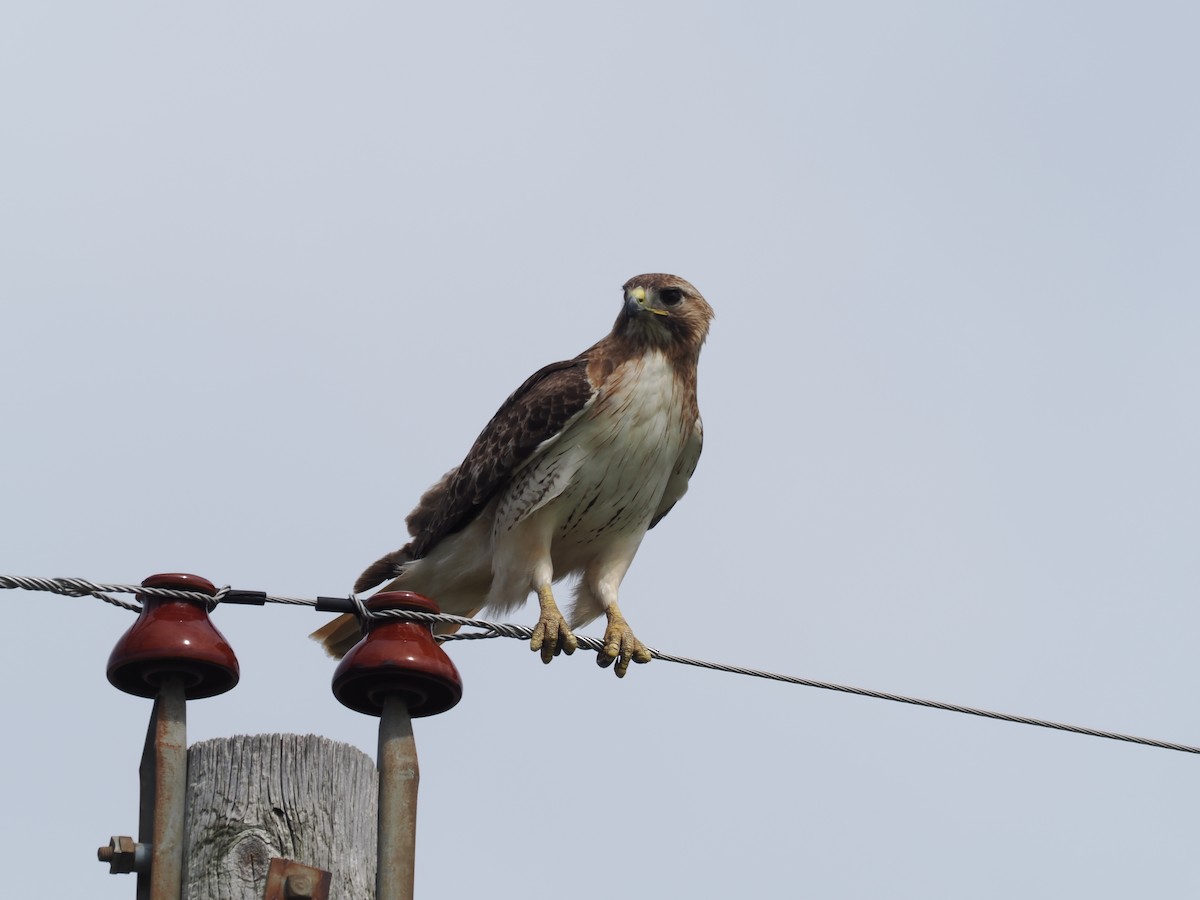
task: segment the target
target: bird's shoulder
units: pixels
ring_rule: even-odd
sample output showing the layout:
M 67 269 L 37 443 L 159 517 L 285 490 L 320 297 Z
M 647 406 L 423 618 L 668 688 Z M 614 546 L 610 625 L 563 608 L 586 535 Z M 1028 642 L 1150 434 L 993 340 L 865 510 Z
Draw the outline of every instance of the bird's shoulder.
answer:
M 574 418 L 583 413 L 594 400 L 597 392 L 587 370 L 595 350 L 593 346 L 572 359 L 550 363 L 530 375 L 504 402 L 478 436 L 463 461 L 426 492 L 407 520 L 412 538 L 413 559 L 423 557 L 441 540 L 465 527 L 528 460 L 561 434 Z

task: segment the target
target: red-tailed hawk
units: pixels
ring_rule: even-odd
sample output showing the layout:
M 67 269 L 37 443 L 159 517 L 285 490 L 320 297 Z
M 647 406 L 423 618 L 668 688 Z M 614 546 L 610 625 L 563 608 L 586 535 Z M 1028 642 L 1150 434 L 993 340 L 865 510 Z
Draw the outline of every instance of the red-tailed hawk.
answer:
M 547 662 L 578 647 L 572 630 L 606 614 L 605 647 L 597 661 L 623 677 L 631 661 L 649 662 L 650 654 L 632 632 L 617 603 L 618 589 L 647 530 L 654 527 L 685 493 L 701 452 L 702 428 L 696 396 L 698 358 L 714 312 L 694 286 L 671 274 L 644 274 L 624 284 L 624 303 L 610 334 L 573 359 L 548 365 L 531 376 L 507 399 L 476 440 L 463 462 L 427 491 L 407 520 L 411 541 L 368 567 L 354 586 L 363 592 L 391 578 L 384 590 L 410 590 L 433 599 L 445 613 L 472 617 L 481 609 L 503 614 L 521 606 L 534 591 L 541 609 L 530 646 Z M 342 656 L 360 637 L 357 620 L 346 614 L 313 634 L 332 656 Z M 554 599 L 551 584 L 569 575 L 579 575 L 568 625 Z

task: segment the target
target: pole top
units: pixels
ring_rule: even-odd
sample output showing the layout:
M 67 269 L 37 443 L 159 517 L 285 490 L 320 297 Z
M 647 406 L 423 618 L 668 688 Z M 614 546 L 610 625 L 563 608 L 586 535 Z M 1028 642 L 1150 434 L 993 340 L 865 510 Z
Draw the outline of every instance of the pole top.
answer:
M 127 693 L 152 698 L 157 695 L 161 681 L 169 674 L 183 678 L 186 699 L 209 697 L 231 690 L 238 682 L 240 675 L 236 656 L 224 637 L 210 621 L 206 604 L 198 599 L 168 598 L 137 594 L 143 608 L 137 620 L 118 641 L 108 660 L 107 677 L 114 686 Z M 143 587 L 170 588 L 215 596 L 218 590 L 209 580 L 195 575 L 176 573 L 152 575 L 141 583 Z
M 362 714 L 380 716 L 387 696 L 393 693 L 402 695 L 412 717 L 436 715 L 458 704 L 462 694 L 462 680 L 455 666 L 434 638 L 430 624 L 387 618 L 373 618 L 364 623 L 368 634 L 342 659 L 333 676 L 333 694 L 344 705 Z M 371 611 L 395 609 L 434 613 L 441 611 L 433 601 L 421 595 L 404 591 L 376 593 L 365 605 Z

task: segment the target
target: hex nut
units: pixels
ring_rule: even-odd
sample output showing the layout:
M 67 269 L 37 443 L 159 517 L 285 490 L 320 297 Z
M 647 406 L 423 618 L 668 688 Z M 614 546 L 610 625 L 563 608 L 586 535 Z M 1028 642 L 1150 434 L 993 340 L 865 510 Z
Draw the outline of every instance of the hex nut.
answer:
M 98 848 L 97 855 L 99 861 L 108 863 L 110 868 L 110 874 L 123 874 L 132 873 L 135 869 L 135 859 L 137 844 L 131 836 L 112 836 L 108 846 Z

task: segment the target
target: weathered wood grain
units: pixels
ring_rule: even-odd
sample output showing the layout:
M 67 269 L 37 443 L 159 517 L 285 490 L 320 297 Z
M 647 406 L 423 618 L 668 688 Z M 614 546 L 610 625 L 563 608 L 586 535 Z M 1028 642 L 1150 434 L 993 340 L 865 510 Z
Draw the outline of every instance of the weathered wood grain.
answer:
M 262 900 L 267 870 L 272 857 L 288 858 L 333 872 L 330 900 L 368 900 L 374 896 L 375 884 L 378 780 L 374 760 L 355 747 L 315 735 L 270 734 L 199 741 L 189 749 L 183 897 L 187 900 Z

